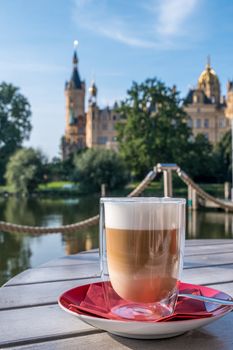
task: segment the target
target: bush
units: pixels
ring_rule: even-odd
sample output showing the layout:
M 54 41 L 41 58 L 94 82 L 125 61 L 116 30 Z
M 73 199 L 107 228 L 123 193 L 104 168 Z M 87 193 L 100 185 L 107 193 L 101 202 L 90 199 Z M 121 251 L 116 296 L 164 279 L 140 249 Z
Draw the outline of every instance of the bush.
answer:
M 29 194 L 35 190 L 39 183 L 43 181 L 43 165 L 45 162 L 45 158 L 40 151 L 29 148 L 28 149 L 24 148 L 17 151 L 11 156 L 7 166 L 5 177 L 7 181 L 7 185 L 10 186 L 11 190 L 15 193 L 19 193 L 25 195 Z
M 106 184 L 108 190 L 115 189 L 126 184 L 128 180 L 128 175 L 125 164 L 118 154 L 116 152 L 108 150 L 93 149 L 89 149 L 81 154 L 78 154 L 74 157 L 75 175 L 74 181 L 79 181 L 80 185 L 80 189 L 84 192 L 99 192 L 102 184 Z

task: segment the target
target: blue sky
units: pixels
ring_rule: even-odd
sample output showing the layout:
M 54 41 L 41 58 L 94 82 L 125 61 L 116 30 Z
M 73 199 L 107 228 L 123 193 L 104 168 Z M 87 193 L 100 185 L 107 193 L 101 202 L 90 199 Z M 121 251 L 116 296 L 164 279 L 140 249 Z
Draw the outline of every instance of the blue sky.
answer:
M 20 87 L 22 93 L 27 96 L 31 104 L 33 115 L 32 119 L 33 129 L 28 145 L 42 149 L 50 158 L 59 154 L 59 143 L 65 127 L 64 82 L 70 77 L 72 68 L 73 40 L 78 39 L 79 70 L 82 79 L 86 80 L 87 88 L 94 75 L 98 89 L 98 101 L 102 107 L 124 97 L 133 80 L 140 82 L 147 78 L 156 76 L 169 85 L 176 84 L 184 97 L 190 87 L 195 85 L 198 77 L 205 65 L 207 55 L 211 54 L 211 62 L 220 79 L 223 93 L 225 93 L 226 80 L 233 77 L 233 2 L 228 0 L 156 0 L 136 0 L 132 1 L 118 0 L 16 0 L 12 1 L 0 0 L 0 81 L 10 82 Z

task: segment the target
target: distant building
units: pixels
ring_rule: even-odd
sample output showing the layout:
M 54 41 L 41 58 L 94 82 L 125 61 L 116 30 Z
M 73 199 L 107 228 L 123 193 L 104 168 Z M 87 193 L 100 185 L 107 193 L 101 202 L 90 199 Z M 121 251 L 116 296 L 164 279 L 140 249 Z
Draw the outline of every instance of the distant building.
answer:
M 221 92 L 219 79 L 215 72 L 211 67 L 209 58 L 206 67 L 199 77 L 197 87 L 189 91 L 185 101 L 186 104 L 185 109 L 190 118 L 189 123 L 195 136 L 200 133 L 204 134 L 207 139 L 213 144 L 215 144 L 219 141 L 226 131 L 230 129 L 230 121 L 228 117 L 233 113 L 233 82 L 228 81 L 227 88 L 227 96 L 222 96 Z
M 63 159 L 67 159 L 70 155 L 78 150 L 86 148 L 98 148 L 117 149 L 116 134 L 115 126 L 120 117 L 116 112 L 117 104 L 116 104 L 111 108 L 107 107 L 103 109 L 100 109 L 97 102 L 97 93 L 98 91 L 94 81 L 91 84 L 89 90 L 88 108 L 86 113 L 85 110 L 85 95 L 86 93 L 85 82 L 81 80 L 78 69 L 78 60 L 77 53 L 75 50 L 73 58 L 73 69 L 71 77 L 69 81 L 65 83 L 65 90 L 66 110 L 65 119 L 66 121 L 65 134 L 62 141 L 62 149 Z
M 66 114 L 65 115 L 66 122 L 65 133 L 62 143 L 62 149 L 63 159 L 65 159 L 78 150 L 86 148 L 104 148 L 117 150 L 116 133 L 116 124 L 120 119 L 120 115 L 116 112 L 117 106 L 116 102 L 113 108 L 106 107 L 101 110 L 97 102 L 97 94 L 98 90 L 94 80 L 88 90 L 89 94 L 87 111 L 85 113 L 85 99 L 86 91 L 85 82 L 81 80 L 78 69 L 78 61 L 77 52 L 74 50 L 73 61 L 73 71 L 70 79 L 65 85 Z M 190 118 L 189 125 L 192 129 L 194 135 L 201 133 L 213 144 L 217 143 L 226 131 L 230 129 L 230 121 L 229 117 L 233 117 L 233 82 L 228 80 L 227 87 L 227 96 L 222 96 L 221 92 L 219 79 L 208 60 L 205 70 L 200 75 L 196 88 L 190 89 L 185 100 L 184 108 Z

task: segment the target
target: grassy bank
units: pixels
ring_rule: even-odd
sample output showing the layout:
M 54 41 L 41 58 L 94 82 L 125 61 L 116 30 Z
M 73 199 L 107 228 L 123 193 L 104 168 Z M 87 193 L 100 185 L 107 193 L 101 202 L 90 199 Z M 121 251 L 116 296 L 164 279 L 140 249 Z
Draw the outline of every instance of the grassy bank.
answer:
M 45 184 L 40 184 L 34 195 L 36 195 L 43 197 L 76 197 L 84 194 L 79 191 L 79 185 L 72 182 L 66 181 L 56 181 Z M 145 196 L 163 196 L 163 178 L 152 182 L 145 190 L 144 193 Z M 224 196 L 224 184 L 199 184 L 203 190 L 216 197 L 223 198 Z M 178 177 L 174 177 L 173 184 L 173 197 L 187 197 L 187 187 Z M 131 192 L 135 188 L 136 188 L 139 182 L 132 182 L 124 188 L 109 192 L 107 190 L 107 195 L 120 196 L 125 196 Z M 0 195 L 9 194 L 13 194 L 10 188 L 6 186 L 0 186 Z

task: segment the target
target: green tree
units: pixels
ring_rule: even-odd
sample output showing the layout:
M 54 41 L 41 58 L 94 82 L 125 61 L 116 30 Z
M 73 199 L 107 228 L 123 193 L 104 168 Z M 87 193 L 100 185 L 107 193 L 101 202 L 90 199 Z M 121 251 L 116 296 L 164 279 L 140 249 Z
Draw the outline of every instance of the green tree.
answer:
M 207 139 L 203 134 L 198 134 L 195 138 L 191 139 L 184 153 L 184 169 L 195 181 L 200 182 L 214 182 L 218 180 L 218 177 L 216 172 L 217 164 L 216 159 L 213 154 L 213 147 Z
M 118 110 L 121 115 L 121 121 L 117 126 L 118 134 L 117 139 L 119 143 L 119 149 L 120 153 L 125 160 L 133 175 L 139 177 L 144 176 L 149 169 L 157 163 L 175 162 L 181 166 L 185 164 L 185 153 L 189 144 L 189 140 L 191 136 L 191 131 L 187 124 L 187 116 L 181 106 L 181 100 L 178 93 L 173 89 L 167 87 L 155 78 L 153 79 L 148 79 L 144 82 L 140 84 L 134 82 L 131 88 L 127 93 L 127 98 L 121 105 Z
M 0 152 L 1 156 L 0 159 L 0 181 L 2 183 L 6 165 L 9 158 L 22 144 L 23 140 L 28 139 L 32 128 L 30 120 L 31 114 L 30 105 L 27 99 L 20 93 L 18 88 L 10 84 L 4 82 L 0 84 Z
M 72 180 L 72 175 L 74 171 L 73 156 L 72 154 L 68 159 L 64 160 L 62 160 L 58 157 L 54 157 L 51 161 L 47 163 L 44 170 L 46 179 L 48 181 Z
M 39 183 L 43 181 L 44 170 L 43 166 L 46 160 L 42 153 L 31 148 L 25 148 L 17 151 L 11 156 L 7 166 L 5 177 L 7 181 L 7 185 L 10 186 L 14 193 L 19 193 L 25 195 L 32 193 L 36 188 Z
M 80 154 L 75 155 L 74 159 L 75 171 L 75 180 L 79 181 L 81 189 L 86 192 L 99 192 L 100 188 L 103 183 L 107 185 L 107 189 L 114 189 L 121 186 L 125 185 L 128 179 L 128 177 L 125 165 L 123 161 L 116 152 L 108 150 L 89 149 L 84 152 Z
M 218 165 L 217 170 L 218 177 L 223 181 L 231 181 L 232 173 L 232 139 L 231 130 L 228 130 L 223 136 L 217 144 L 215 148 L 215 157 Z

